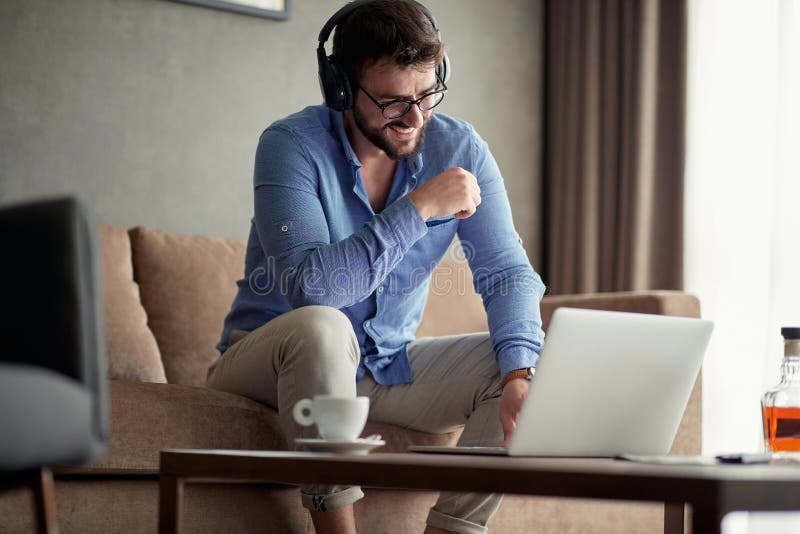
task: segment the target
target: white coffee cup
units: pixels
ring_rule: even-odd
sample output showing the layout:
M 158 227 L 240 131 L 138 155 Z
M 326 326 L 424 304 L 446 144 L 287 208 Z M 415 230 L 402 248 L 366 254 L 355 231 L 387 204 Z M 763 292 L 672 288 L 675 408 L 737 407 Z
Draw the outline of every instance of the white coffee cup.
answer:
M 363 429 L 367 419 L 369 408 L 369 397 L 341 397 L 326 395 L 317 395 L 310 399 L 303 399 L 297 402 L 293 409 L 293 417 L 298 424 L 305 426 L 316 424 L 320 437 L 329 440 L 353 440 L 359 437 Z

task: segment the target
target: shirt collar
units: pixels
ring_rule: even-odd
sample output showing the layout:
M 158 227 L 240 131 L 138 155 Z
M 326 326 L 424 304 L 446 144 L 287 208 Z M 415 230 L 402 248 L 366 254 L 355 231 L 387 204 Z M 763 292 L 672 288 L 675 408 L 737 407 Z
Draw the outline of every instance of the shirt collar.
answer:
M 345 154 L 349 162 L 355 167 L 360 168 L 362 165 L 350 143 L 345 130 L 343 120 L 343 113 L 331 109 L 330 112 L 335 131 L 339 138 L 341 143 L 344 148 Z
M 421 171 L 423 167 L 422 151 L 421 150 L 414 155 L 404 158 L 404 162 L 405 161 L 410 174 L 415 175 Z M 424 138 L 423 143 L 424 145 Z

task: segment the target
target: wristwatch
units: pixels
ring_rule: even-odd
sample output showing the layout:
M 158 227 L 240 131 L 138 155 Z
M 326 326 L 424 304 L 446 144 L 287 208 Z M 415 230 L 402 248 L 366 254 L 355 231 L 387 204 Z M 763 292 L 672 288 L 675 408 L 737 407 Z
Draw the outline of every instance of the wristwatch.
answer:
M 535 373 L 535 367 L 529 367 L 525 368 L 518 369 L 511 371 L 503 377 L 502 384 L 503 388 L 509 382 L 514 379 L 521 378 L 531 381 Z

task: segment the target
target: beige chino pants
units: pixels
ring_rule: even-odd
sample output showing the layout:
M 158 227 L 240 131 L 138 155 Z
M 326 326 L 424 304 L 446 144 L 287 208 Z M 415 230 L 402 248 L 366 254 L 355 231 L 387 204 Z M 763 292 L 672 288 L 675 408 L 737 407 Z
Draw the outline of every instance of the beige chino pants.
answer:
M 391 386 L 378 385 L 368 372 L 357 385 L 355 379 L 360 357 L 360 349 L 350 321 L 343 313 L 331 307 L 307 306 L 283 314 L 250 333 L 236 331 L 231 337 L 232 343 L 222 357 L 210 367 L 208 375 L 208 387 L 243 395 L 278 410 L 283 431 L 291 448 L 295 437 L 317 438 L 315 427 L 302 427 L 293 420 L 292 407 L 300 399 L 322 394 L 345 396 L 368 396 L 370 400 L 369 420 L 430 433 L 450 432 L 463 427 L 460 445 L 500 445 L 503 438 L 499 417 L 501 389 L 499 373 L 488 333 L 417 339 L 407 348 L 414 379 L 413 383 Z M 497 494 L 460 494 L 443 492 L 427 517 L 428 525 L 469 534 L 486 532 L 485 526 L 498 507 L 502 496 Z M 303 507 L 316 510 L 332 510 L 352 503 L 364 496 L 360 488 L 344 486 L 305 486 L 301 488 Z

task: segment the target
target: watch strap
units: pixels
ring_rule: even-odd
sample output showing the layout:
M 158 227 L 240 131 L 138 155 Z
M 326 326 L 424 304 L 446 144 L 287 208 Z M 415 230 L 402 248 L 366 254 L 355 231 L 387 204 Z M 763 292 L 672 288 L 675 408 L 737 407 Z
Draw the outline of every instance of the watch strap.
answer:
M 503 388 L 509 382 L 514 379 L 520 378 L 525 379 L 529 381 L 532 379 L 534 372 L 534 368 L 522 368 L 520 369 L 512 370 L 503 377 L 501 384 Z

